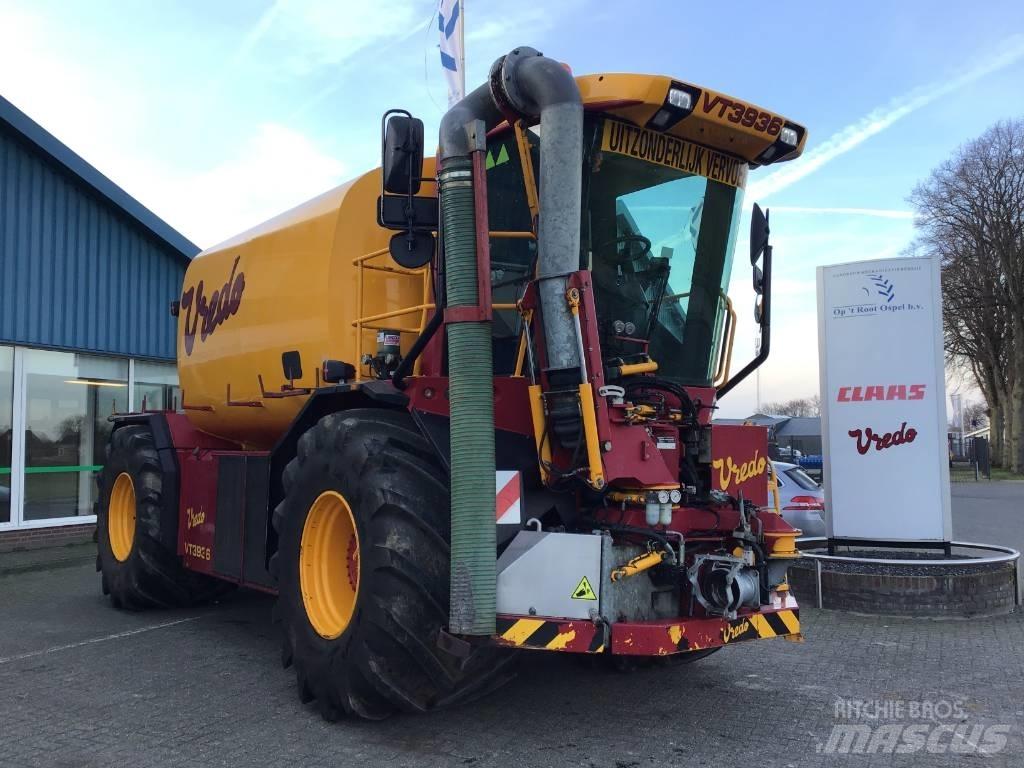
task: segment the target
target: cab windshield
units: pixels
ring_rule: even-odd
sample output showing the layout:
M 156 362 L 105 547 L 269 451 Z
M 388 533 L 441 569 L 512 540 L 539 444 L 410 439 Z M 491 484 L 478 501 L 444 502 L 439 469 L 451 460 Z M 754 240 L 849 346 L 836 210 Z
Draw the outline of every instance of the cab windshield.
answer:
M 589 119 L 584 196 L 583 246 L 592 270 L 602 349 L 605 358 L 634 359 L 645 351 L 660 365 L 657 375 L 690 385 L 711 385 L 717 361 L 719 340 L 742 199 L 742 189 L 676 167 L 609 150 L 607 136 L 602 146 L 603 120 Z M 675 147 L 674 166 L 686 166 Z M 692 162 L 689 167 L 700 168 L 700 162 Z

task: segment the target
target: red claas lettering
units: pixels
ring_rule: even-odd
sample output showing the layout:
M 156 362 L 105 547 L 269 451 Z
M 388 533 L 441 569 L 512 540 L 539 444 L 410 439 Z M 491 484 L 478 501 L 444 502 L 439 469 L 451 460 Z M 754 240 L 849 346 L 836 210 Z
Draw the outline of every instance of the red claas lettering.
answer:
M 847 386 L 839 387 L 836 402 L 891 401 L 906 401 L 923 400 L 926 392 L 926 384 L 895 384 L 891 385 L 869 385 Z

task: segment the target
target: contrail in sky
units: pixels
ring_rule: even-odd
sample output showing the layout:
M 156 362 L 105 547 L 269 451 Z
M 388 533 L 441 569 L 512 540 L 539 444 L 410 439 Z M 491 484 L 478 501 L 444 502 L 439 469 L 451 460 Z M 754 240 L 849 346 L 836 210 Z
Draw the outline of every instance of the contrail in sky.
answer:
M 856 215 L 880 218 L 897 219 L 912 219 L 915 214 L 911 211 L 892 209 L 884 209 L 853 207 L 820 207 L 798 206 L 771 206 L 772 213 L 778 212 L 804 214 L 825 214 Z
M 891 100 L 887 105 L 877 108 L 861 119 L 837 132 L 798 159 L 750 185 L 748 200 L 761 200 L 803 179 L 834 159 L 848 152 L 902 118 L 942 97 L 994 72 L 1004 69 L 1024 57 L 1024 34 L 1015 34 L 1003 40 L 996 48 L 996 52 L 950 78 L 924 85 Z
M 263 12 L 255 24 L 251 27 L 218 74 L 210 82 L 205 90 L 203 103 L 204 105 L 214 100 L 240 64 L 244 62 L 254 48 L 258 45 L 271 29 L 289 0 L 275 0 L 269 8 Z
M 226 69 L 230 70 L 247 57 L 250 52 L 263 38 L 272 27 L 278 16 L 287 4 L 288 0 L 275 0 L 271 6 L 264 12 L 249 31 L 233 54 Z

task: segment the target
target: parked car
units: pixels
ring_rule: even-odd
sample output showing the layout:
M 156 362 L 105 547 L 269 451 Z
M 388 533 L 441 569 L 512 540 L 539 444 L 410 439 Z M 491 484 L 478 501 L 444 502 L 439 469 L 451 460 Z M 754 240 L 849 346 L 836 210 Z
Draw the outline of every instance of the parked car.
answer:
M 806 469 L 821 469 L 823 465 L 823 457 L 819 454 L 813 454 L 809 455 L 805 455 L 800 457 L 798 462 L 801 468 Z
M 801 451 L 790 446 L 775 446 L 775 452 L 779 459 L 799 461 L 803 455 Z
M 800 529 L 804 537 L 823 537 L 827 535 L 824 517 L 824 493 L 822 487 L 799 466 L 795 464 L 777 461 L 773 461 L 772 465 L 778 482 L 780 509 L 784 519 L 795 527 Z

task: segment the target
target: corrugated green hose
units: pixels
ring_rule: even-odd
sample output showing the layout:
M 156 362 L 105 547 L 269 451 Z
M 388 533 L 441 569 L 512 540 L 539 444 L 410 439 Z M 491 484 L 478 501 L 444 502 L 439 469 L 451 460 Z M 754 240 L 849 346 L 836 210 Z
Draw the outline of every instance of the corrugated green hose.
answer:
M 491 327 L 488 322 L 460 322 L 447 325 L 449 371 L 451 484 L 451 593 L 450 630 L 455 634 L 488 635 L 495 633 L 496 595 L 495 464 Z M 447 302 L 448 307 L 475 305 L 478 299 L 477 264 L 472 164 L 470 158 L 459 157 L 446 160 L 439 178 L 444 237 Z

